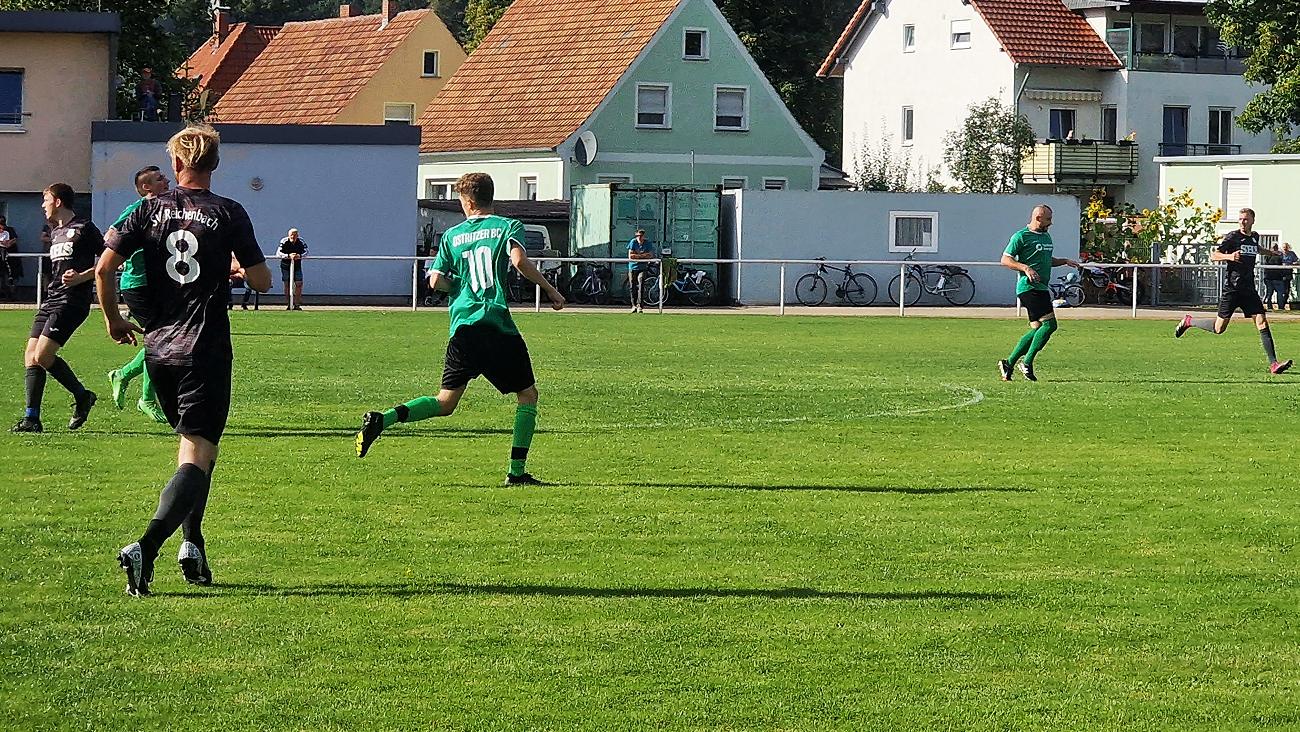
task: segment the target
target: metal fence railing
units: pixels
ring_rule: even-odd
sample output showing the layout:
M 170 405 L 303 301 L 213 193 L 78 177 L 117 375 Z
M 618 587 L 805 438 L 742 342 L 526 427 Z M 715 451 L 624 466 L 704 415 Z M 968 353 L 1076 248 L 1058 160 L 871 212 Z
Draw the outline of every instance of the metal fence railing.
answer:
M 995 261 L 876 260 L 858 259 L 707 259 L 684 258 L 673 260 L 678 265 L 706 265 L 731 267 L 735 283 L 730 293 L 712 304 L 743 301 L 743 270 L 775 269 L 778 314 L 785 314 L 789 303 L 789 289 L 792 273 L 801 276 L 823 265 L 897 271 L 898 276 L 880 289 L 880 296 L 895 301 L 899 316 L 905 316 L 909 306 L 904 292 L 910 268 L 918 265 L 925 268 L 950 267 L 994 272 L 1005 276 L 1005 303 L 1012 298 L 1014 274 Z M 1113 298 L 1110 304 L 1127 305 L 1135 318 L 1141 306 L 1168 306 L 1204 304 L 1218 298 L 1224 266 L 1216 263 L 1157 263 L 1147 264 L 1086 262 L 1084 267 L 1110 272 L 1124 272 L 1128 283 L 1118 289 L 1125 297 L 1122 303 Z M 611 290 L 616 278 L 615 266 L 629 264 L 627 257 L 592 258 L 582 257 L 533 257 L 534 264 L 567 296 L 574 278 L 591 276 L 583 273 L 585 268 L 605 264 Z M 317 255 L 309 258 L 313 261 L 398 261 L 411 263 L 411 310 L 415 311 L 428 293 L 422 276 L 431 257 L 363 255 Z M 1193 297 L 1179 298 L 1161 294 L 1163 283 L 1188 274 L 1216 283 L 1212 293 L 1196 291 Z M 40 307 L 46 286 L 44 269 L 39 263 L 47 254 L 9 254 L 8 257 L 37 260 L 35 304 Z M 669 298 L 664 294 L 673 283 L 664 280 L 664 259 L 647 260 L 657 265 L 658 301 L 651 304 L 662 313 Z M 529 283 L 512 287 L 517 294 L 530 289 L 534 310 L 541 311 L 543 303 L 541 287 Z M 1294 273 L 1297 267 L 1258 265 L 1256 269 L 1258 285 L 1262 288 L 1265 282 L 1263 274 L 1271 269 Z M 284 294 L 290 307 L 295 305 L 292 284 L 297 262 L 289 260 L 289 283 Z M 1143 291 L 1142 281 L 1157 287 Z M 892 284 L 901 291 L 885 292 Z

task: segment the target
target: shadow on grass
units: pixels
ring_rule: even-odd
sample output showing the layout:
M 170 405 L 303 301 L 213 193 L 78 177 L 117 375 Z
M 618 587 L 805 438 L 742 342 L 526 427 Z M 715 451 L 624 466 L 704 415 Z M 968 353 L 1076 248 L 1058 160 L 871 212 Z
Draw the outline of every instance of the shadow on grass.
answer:
M 1286 377 L 1275 377 L 1269 378 L 1221 380 L 1192 378 L 1186 379 L 1122 379 L 1088 378 L 1075 379 L 1065 378 L 1060 379 L 1054 378 L 1050 380 L 1055 383 L 1091 384 L 1144 385 L 1176 384 L 1249 385 L 1293 385 L 1297 382 L 1288 381 Z
M 398 583 L 326 583 L 318 585 L 286 586 L 235 583 L 215 585 L 208 590 L 165 594 L 166 597 L 217 598 L 229 596 L 314 597 L 410 597 L 452 595 L 478 595 L 603 598 L 647 598 L 680 599 L 701 598 L 866 600 L 905 602 L 941 601 L 988 602 L 1010 599 L 1012 595 L 1004 593 L 937 591 L 895 592 L 861 592 L 827 591 L 810 588 L 702 588 L 590 587 L 548 585 L 514 585 L 439 583 L 423 586 Z

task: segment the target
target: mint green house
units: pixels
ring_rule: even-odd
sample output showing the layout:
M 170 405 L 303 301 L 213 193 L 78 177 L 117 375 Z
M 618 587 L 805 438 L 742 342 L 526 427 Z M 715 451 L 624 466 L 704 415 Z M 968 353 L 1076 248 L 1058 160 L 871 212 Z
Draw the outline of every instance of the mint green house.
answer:
M 721 185 L 725 188 L 817 190 L 824 151 L 801 129 L 712 0 L 516 0 L 419 118 L 422 134 L 417 196 L 425 198 L 452 198 L 451 185 L 463 172 L 480 171 L 493 175 L 498 199 L 569 199 L 572 185 L 609 183 Z

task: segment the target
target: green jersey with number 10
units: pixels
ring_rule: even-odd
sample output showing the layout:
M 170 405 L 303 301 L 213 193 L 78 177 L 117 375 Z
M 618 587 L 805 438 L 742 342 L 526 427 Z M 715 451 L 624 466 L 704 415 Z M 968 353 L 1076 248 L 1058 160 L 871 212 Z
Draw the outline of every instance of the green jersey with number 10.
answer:
M 510 248 L 513 242 L 522 247 L 524 243 L 523 226 L 518 220 L 493 215 L 472 217 L 442 234 L 438 253 L 430 269 L 449 279 L 451 284 L 450 321 L 450 335 L 454 335 L 460 326 L 478 323 L 490 325 L 507 334 L 517 334 L 506 300 L 506 281 L 510 264 Z

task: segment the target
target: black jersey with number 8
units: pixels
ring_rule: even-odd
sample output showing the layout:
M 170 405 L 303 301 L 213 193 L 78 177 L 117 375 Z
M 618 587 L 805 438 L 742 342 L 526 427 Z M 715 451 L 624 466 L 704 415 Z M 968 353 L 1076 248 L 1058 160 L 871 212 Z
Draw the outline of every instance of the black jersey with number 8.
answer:
M 106 245 L 127 259 L 138 250 L 144 250 L 146 279 L 145 294 L 149 301 L 151 318 L 144 324 L 149 363 L 187 365 L 208 360 L 230 360 L 232 356 L 229 322 L 226 306 L 231 252 L 245 268 L 261 263 L 265 259 L 256 242 L 251 221 L 241 204 L 208 191 L 178 187 L 144 202 L 121 224 Z

